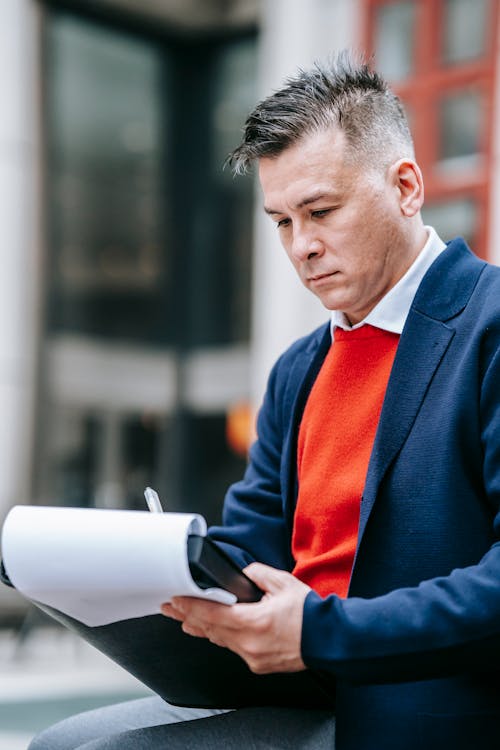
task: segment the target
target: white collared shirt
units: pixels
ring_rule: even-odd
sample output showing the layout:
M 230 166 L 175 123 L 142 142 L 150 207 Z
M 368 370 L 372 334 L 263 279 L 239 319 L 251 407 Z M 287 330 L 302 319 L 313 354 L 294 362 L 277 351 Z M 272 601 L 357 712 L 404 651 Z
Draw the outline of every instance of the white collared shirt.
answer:
M 441 252 L 445 249 L 446 245 L 431 226 L 426 226 L 428 238 L 423 248 L 411 266 L 399 281 L 392 287 L 363 320 L 351 327 L 343 311 L 333 310 L 331 314 L 331 324 L 332 338 L 336 327 L 346 330 L 354 330 L 366 324 L 394 333 L 401 334 L 412 303 L 419 285 L 428 269 Z

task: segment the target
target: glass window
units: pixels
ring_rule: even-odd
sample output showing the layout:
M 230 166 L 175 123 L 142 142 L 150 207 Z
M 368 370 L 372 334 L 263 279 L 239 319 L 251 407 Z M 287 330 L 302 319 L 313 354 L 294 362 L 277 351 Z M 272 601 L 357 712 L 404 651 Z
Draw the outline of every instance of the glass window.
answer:
M 478 154 L 480 149 L 480 137 L 484 114 L 480 91 L 468 90 L 444 96 L 439 107 L 440 137 L 439 160 L 449 160 Z
M 50 456 L 50 461 L 40 461 L 37 491 L 37 500 L 53 505 L 57 504 L 86 507 L 93 504 L 93 495 L 98 473 L 98 448 L 100 425 L 93 415 L 71 407 L 62 406 L 56 409 L 48 408 L 48 404 L 44 404 L 45 408 L 40 416 L 46 426 L 50 424 L 50 429 L 45 429 L 43 436 L 43 456 Z
M 249 39 L 228 45 L 217 58 L 214 71 L 214 94 L 212 110 L 213 144 L 212 150 L 213 160 L 213 171 L 215 176 L 232 178 L 230 170 L 222 170 L 222 166 L 227 156 L 240 142 L 244 120 L 257 99 L 256 82 L 256 52 L 254 39 Z M 239 180 L 240 186 L 247 183 L 243 180 Z
M 49 243 L 52 256 L 50 286 L 50 329 L 58 331 L 69 331 L 105 337 L 150 340 L 165 336 L 165 316 L 161 301 L 165 288 L 166 269 L 162 221 L 165 199 L 162 185 L 164 122 L 159 94 L 165 72 L 164 61 L 154 45 L 63 15 L 54 19 L 49 28 L 47 65 L 50 83 L 47 112 L 49 140 Z
M 377 8 L 375 39 L 375 53 L 377 64 L 377 69 L 388 79 L 392 81 L 399 81 L 407 77 L 413 71 L 414 46 L 413 42 L 416 11 L 417 3 L 413 0 L 405 0 L 398 2 L 388 3 Z
M 98 412 L 60 405 L 52 408 L 48 417 L 51 427 L 46 436 L 45 455 L 50 458 L 45 462 L 39 479 L 38 500 L 52 504 L 87 507 L 92 506 L 115 508 L 125 507 L 145 510 L 143 490 L 155 477 L 155 469 L 164 428 L 163 421 L 153 415 L 144 414 L 132 417 L 102 410 Z
M 239 141 L 244 116 L 255 100 L 256 36 L 161 40 L 94 23 L 68 11 L 49 10 L 46 24 L 47 242 L 46 320 L 42 339 L 34 494 L 40 502 L 111 507 L 144 508 L 143 487 L 151 482 L 167 500 L 169 508 L 198 510 L 217 520 L 227 485 L 242 474 L 246 460 L 231 453 L 225 438 L 226 408 L 247 396 L 247 377 L 219 378 L 216 389 L 202 387 L 215 373 L 241 372 L 241 359 L 249 337 L 253 181 L 233 179 L 221 169 L 227 154 Z M 189 391 L 188 365 L 202 348 L 207 354 L 194 387 Z
M 189 437 L 190 450 L 184 454 L 185 464 L 185 494 L 192 499 L 192 508 L 195 502 L 197 509 L 204 515 L 209 524 L 221 523 L 222 500 L 230 483 L 240 480 L 246 467 L 246 458 L 237 455 L 229 448 L 226 438 L 226 415 L 191 415 L 186 421 L 185 428 Z
M 472 244 L 475 232 L 476 225 L 477 207 L 472 199 L 463 198 L 433 204 L 425 205 L 422 212 L 425 223 L 434 226 L 441 237 L 444 241 L 448 241 L 457 236 L 462 236 L 470 244 Z
M 196 205 L 189 212 L 189 222 L 184 249 L 188 248 L 191 255 L 190 271 L 186 293 L 187 308 L 185 320 L 186 342 L 189 347 L 218 345 L 249 340 L 250 289 L 252 254 L 252 215 L 249 209 L 252 203 L 253 184 L 250 179 L 234 179 L 229 168 L 223 169 L 223 164 L 229 152 L 239 143 L 245 118 L 256 101 L 256 46 L 254 38 L 222 42 L 209 59 L 198 52 L 199 64 L 196 70 L 197 85 L 205 84 L 203 94 L 207 99 L 208 118 L 203 149 L 198 143 L 199 165 L 197 176 L 192 178 L 190 188 L 196 196 Z M 192 126 L 192 140 L 198 135 Z M 203 70 L 204 79 L 200 75 L 200 65 Z M 183 123 L 185 130 L 190 126 Z
M 445 0 L 444 6 L 443 31 L 443 58 L 446 63 L 453 63 L 479 57 L 485 52 L 485 46 L 488 14 L 490 7 L 490 0 Z

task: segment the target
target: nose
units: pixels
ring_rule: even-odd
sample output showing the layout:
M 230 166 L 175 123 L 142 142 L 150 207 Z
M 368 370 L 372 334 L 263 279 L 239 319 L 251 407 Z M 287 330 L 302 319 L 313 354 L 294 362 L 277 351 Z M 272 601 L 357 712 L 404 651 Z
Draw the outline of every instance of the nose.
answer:
M 316 256 L 321 255 L 324 250 L 323 243 L 316 236 L 305 230 L 297 229 L 294 233 L 292 241 L 291 252 L 292 258 L 297 261 L 302 262 L 311 259 Z

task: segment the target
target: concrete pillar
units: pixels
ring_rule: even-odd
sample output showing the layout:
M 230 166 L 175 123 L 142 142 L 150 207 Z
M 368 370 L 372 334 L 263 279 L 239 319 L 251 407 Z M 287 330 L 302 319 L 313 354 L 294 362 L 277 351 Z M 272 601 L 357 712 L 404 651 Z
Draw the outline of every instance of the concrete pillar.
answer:
M 257 406 L 260 402 L 270 368 L 277 357 L 291 341 L 328 319 L 328 313 L 316 299 L 301 285 L 279 242 L 276 228 L 262 210 L 262 196 L 259 188 L 256 203 L 254 273 L 251 383 L 252 400 Z M 315 60 L 324 58 L 344 48 L 357 46 L 359 0 L 263 0 L 261 24 L 259 93 L 262 98 L 281 86 L 284 79 L 301 67 L 309 67 Z
M 39 220 L 37 207 L 39 190 L 38 107 L 38 56 L 39 23 L 37 5 L 29 0 L 5 0 L 0 5 L 0 48 L 3 52 L 0 71 L 0 374 L 0 523 L 11 504 L 29 501 L 32 434 L 34 400 L 37 290 L 39 278 Z

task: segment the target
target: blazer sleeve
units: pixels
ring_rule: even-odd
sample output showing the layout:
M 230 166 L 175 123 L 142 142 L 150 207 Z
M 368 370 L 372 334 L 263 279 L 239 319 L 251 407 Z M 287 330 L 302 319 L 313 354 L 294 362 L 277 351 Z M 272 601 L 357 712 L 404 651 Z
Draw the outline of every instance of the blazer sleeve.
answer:
M 486 358 L 489 364 L 484 368 L 479 407 L 481 426 L 483 460 L 481 471 L 487 498 L 493 508 L 493 544 L 476 564 L 454 570 L 448 575 L 423 581 L 417 586 L 398 589 L 372 599 L 356 598 L 340 599 L 334 595 L 321 599 L 315 592 L 310 592 L 305 602 L 302 638 L 302 655 L 307 666 L 330 672 L 354 682 L 390 682 L 443 677 L 466 671 L 498 670 L 500 666 L 500 370 L 500 349 L 498 340 Z
M 248 465 L 243 480 L 230 487 L 224 501 L 223 525 L 211 527 L 208 534 L 242 567 L 256 560 L 284 570 L 290 566 L 290 544 L 284 515 L 281 478 L 282 454 L 284 427 L 281 411 L 282 398 L 281 394 L 286 386 L 288 367 L 286 355 L 282 355 L 271 371 L 266 392 L 257 420 L 257 439 L 250 449 Z

